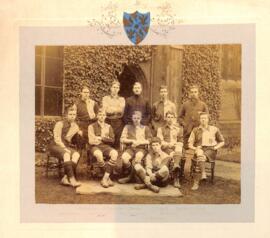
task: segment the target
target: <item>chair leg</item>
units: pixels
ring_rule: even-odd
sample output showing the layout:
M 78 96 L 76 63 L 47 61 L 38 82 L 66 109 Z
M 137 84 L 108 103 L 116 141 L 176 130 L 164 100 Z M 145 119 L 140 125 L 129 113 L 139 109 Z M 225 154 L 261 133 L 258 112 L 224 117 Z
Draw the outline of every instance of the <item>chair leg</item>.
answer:
M 196 168 L 196 164 L 195 164 L 194 160 L 191 160 L 190 173 L 190 177 L 193 178 L 194 172 Z
M 46 176 L 48 179 L 49 175 L 49 163 L 50 157 L 51 156 L 47 155 L 47 159 L 46 168 Z
M 61 175 L 62 163 L 60 159 L 58 161 L 58 175 L 59 179 L 61 179 Z
M 215 169 L 215 162 L 212 162 L 211 165 L 211 182 L 213 185 L 214 181 Z

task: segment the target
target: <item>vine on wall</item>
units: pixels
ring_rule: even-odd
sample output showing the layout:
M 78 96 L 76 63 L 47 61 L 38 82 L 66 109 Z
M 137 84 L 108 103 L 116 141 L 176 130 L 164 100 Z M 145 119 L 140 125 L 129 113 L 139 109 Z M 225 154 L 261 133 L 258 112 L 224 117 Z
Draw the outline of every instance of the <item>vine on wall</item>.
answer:
M 117 78 L 117 75 L 122 72 L 124 65 L 132 64 L 137 65 L 142 62 L 149 60 L 151 58 L 152 50 L 152 46 L 68 46 L 64 48 L 64 75 L 65 81 L 64 100 L 65 106 L 68 106 L 75 102 L 78 97 L 82 85 L 88 85 L 90 89 L 90 97 L 98 102 L 101 101 L 102 97 L 109 93 L 110 85 L 113 80 Z
M 184 47 L 183 68 L 183 101 L 187 100 L 188 97 L 189 87 L 191 84 L 195 84 L 199 86 L 200 90 L 200 98 L 208 105 L 211 117 L 211 121 L 216 122 L 219 117 L 219 112 L 221 103 L 220 76 L 220 45 L 188 45 Z

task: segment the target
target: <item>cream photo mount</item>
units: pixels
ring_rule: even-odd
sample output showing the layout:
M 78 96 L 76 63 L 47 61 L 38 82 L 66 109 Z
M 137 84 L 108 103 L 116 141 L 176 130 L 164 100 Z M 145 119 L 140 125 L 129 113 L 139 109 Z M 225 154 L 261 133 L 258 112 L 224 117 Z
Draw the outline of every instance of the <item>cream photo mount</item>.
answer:
M 225 44 L 242 44 L 242 80 L 241 145 L 241 204 L 184 204 L 136 205 L 104 204 L 100 205 L 94 204 L 36 204 L 35 199 L 35 153 L 34 149 L 35 141 L 35 45 L 131 45 L 122 28 L 122 34 L 111 38 L 99 32 L 95 27 L 20 27 L 19 35 L 20 39 L 19 51 L 20 57 L 20 181 L 20 212 L 21 222 L 122 222 L 239 222 L 254 222 L 255 209 L 254 204 L 255 164 L 255 24 L 213 24 L 209 25 L 177 25 L 165 38 L 149 32 L 141 45 L 156 45 Z

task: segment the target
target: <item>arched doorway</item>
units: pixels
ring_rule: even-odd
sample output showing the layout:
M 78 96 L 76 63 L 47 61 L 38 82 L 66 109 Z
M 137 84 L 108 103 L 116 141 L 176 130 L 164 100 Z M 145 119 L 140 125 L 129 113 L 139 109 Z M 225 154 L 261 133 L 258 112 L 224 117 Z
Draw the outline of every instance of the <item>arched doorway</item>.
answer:
M 135 82 L 139 82 L 142 84 L 143 88 L 142 96 L 146 98 L 147 99 L 149 99 L 149 87 L 147 83 L 147 81 L 143 72 L 139 65 L 125 65 L 121 74 L 117 76 L 121 86 L 119 94 L 120 95 L 126 98 L 132 96 L 133 94 L 132 89 Z

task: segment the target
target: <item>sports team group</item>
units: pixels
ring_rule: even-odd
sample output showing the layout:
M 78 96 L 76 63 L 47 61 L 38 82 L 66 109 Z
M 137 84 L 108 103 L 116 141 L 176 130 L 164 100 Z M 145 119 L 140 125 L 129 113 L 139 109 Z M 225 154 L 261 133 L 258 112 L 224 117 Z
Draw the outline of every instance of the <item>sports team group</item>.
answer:
M 87 149 L 87 156 L 95 159 L 102 172 L 101 187 L 108 188 L 114 186 L 113 171 L 117 163 L 121 162 L 121 172 L 116 182 L 123 184 L 136 181 L 134 189 L 148 189 L 156 193 L 163 187 L 171 183 L 180 190 L 182 178 L 184 177 L 185 164 L 188 150 L 193 150 L 196 163 L 196 167 L 192 190 L 197 190 L 201 180 L 206 179 L 206 162 L 215 160 L 218 149 L 224 146 L 224 138 L 217 126 L 209 125 L 209 112 L 206 103 L 199 99 L 199 88 L 196 84 L 189 87 L 189 100 L 181 105 L 178 115 L 176 106 L 168 97 L 168 89 L 166 85 L 161 85 L 159 90 L 160 98 L 151 108 L 149 103 L 142 95 L 142 85 L 139 81 L 133 84 L 133 96 L 126 98 L 119 96 L 120 83 L 116 80 L 111 83 L 110 94 L 102 98 L 102 102 L 98 103 L 90 98 L 90 92 L 88 86 L 83 86 L 78 99 L 75 104 L 68 108 L 63 119 L 55 124 L 53 131 L 53 139 L 48 148 L 51 155 L 63 160 L 64 168 L 64 174 L 60 184 L 76 187 L 81 185 L 76 176 L 75 170 L 80 157 L 81 149 Z

